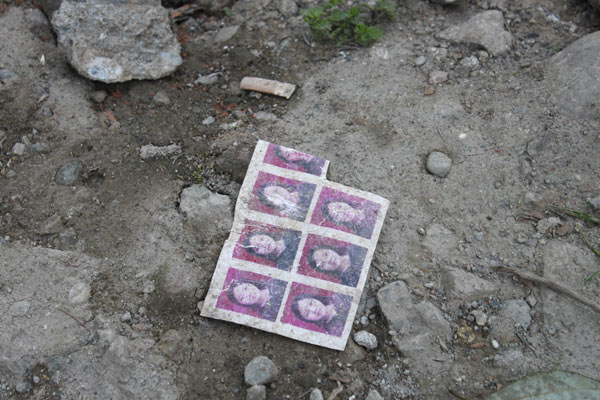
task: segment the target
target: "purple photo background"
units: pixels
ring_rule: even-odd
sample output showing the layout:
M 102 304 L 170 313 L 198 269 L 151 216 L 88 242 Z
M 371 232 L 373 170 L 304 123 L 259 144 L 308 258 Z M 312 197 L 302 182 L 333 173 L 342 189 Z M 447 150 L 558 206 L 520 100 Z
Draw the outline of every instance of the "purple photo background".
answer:
M 326 160 L 289 148 L 270 143 L 267 149 L 263 162 L 283 168 L 307 173 L 318 176 L 322 176 L 324 171 Z

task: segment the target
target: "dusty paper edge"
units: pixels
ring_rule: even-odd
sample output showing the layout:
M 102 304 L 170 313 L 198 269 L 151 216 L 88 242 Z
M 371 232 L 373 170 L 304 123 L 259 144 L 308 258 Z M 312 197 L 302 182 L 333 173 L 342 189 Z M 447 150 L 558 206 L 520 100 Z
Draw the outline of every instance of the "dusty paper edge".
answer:
M 259 141 L 254 153 L 236 203 L 234 221 L 230 234 L 221 251 L 201 313 L 202 316 L 229 321 L 285 336 L 300 341 L 338 350 L 344 349 L 348 339 L 368 275 L 376 246 L 389 205 L 387 200 L 377 195 L 326 180 L 325 176 L 329 162 L 325 162 L 322 173 L 318 176 L 263 163 L 269 142 Z M 303 255 L 304 246 L 310 234 L 345 242 L 352 247 L 360 247 L 368 249 L 363 259 L 359 278 L 356 286 L 352 287 L 307 276 L 297 273 L 299 260 Z M 303 285 L 313 288 L 337 294 L 339 298 L 352 297 L 345 319 L 343 330 L 339 336 L 307 329 L 282 322 L 283 314 L 286 309 L 293 284 L 296 290 Z M 292 269 L 285 271 L 234 258 L 233 253 L 247 221 L 283 227 L 287 230 L 298 230 L 303 234 L 297 249 Z M 271 278 L 275 282 L 284 281 L 286 285 L 278 309 L 277 316 L 273 322 L 259 317 L 217 307 L 217 303 L 224 290 L 227 275 L 231 270 L 240 271 L 240 274 L 256 274 Z M 316 186 L 309 210 L 303 222 L 293 220 L 279 216 L 264 214 L 248 207 L 252 198 L 254 185 L 261 172 L 301 181 Z M 324 187 L 328 190 L 336 190 L 359 197 L 379 205 L 379 211 L 369 239 L 327 227 L 311 224 L 315 206 Z

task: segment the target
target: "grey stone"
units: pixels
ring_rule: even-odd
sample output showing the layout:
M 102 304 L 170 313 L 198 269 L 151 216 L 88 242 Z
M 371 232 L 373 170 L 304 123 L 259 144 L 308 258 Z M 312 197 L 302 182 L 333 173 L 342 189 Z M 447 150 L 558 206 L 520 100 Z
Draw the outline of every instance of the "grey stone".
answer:
M 26 381 L 22 381 L 17 384 L 15 388 L 16 392 L 21 394 L 29 392 L 31 388 L 30 384 Z
M 12 153 L 19 156 L 23 155 L 23 152 L 24 154 L 26 148 L 25 144 L 18 142 L 14 144 L 12 149 Z
M 193 185 L 184 189 L 181 194 L 179 210 L 185 217 L 188 223 L 195 227 L 201 228 L 207 237 L 223 235 L 229 232 L 232 224 L 231 205 L 231 201 L 228 196 L 217 194 L 212 192 L 205 187 L 198 185 Z
M 131 313 L 128 311 L 126 312 L 120 316 L 120 321 L 123 322 L 129 322 L 131 319 Z
M 77 242 L 77 234 L 74 228 L 71 227 L 66 229 L 59 234 L 59 239 L 63 245 L 72 246 L 76 244 Z
M 538 300 L 536 298 L 533 294 L 530 294 L 530 295 L 526 297 L 526 301 L 529 305 L 529 306 L 533 308 L 537 304 Z
M 403 355 L 411 359 L 425 372 L 439 370 L 440 366 L 435 364 L 432 360 L 443 356 L 439 347 L 439 340 L 449 340 L 451 333 L 450 323 L 444 319 L 442 312 L 432 304 L 425 300 L 415 305 L 412 301 L 409 290 L 404 282 L 397 281 L 387 285 L 378 291 L 377 296 L 380 307 L 388 323 L 390 329 L 397 332 L 393 337 L 393 343 Z
M 165 146 L 145 145 L 140 148 L 140 157 L 144 160 L 151 158 L 166 157 L 180 155 L 182 152 L 181 146 L 176 144 L 170 144 L 172 145 Z
M 531 322 L 530 308 L 526 301 L 522 299 L 513 299 L 506 301 L 501 311 L 501 315 L 505 317 L 513 320 L 515 327 L 521 327 L 526 330 L 530 326 Z
M 509 32 L 505 30 L 505 22 L 501 11 L 493 10 L 489 10 L 478 14 L 472 17 L 462 24 L 448 28 L 439 34 L 440 38 L 456 42 L 464 42 L 477 44 L 482 46 L 495 56 L 504 54 L 510 50 L 513 40 L 513 36 Z
M 485 326 L 487 322 L 487 316 L 483 311 L 479 310 L 475 310 L 471 312 L 471 313 L 475 319 L 476 324 L 479 326 Z
M 215 36 L 214 40 L 216 43 L 220 43 L 225 42 L 229 40 L 235 36 L 239 30 L 240 27 L 238 25 L 234 25 L 234 26 L 225 27 L 219 30 Z
M 322 392 L 317 388 L 315 388 L 311 391 L 309 400 L 324 400 L 324 398 Z
M 161 352 L 167 357 L 175 361 L 181 361 L 186 357 L 183 350 L 185 346 L 185 337 L 181 333 L 174 329 L 171 329 L 166 332 L 163 335 L 160 339 L 158 346 Z
M 275 121 L 277 120 L 277 116 L 275 114 L 268 112 L 260 111 L 255 114 L 255 118 L 260 121 Z
M 588 204 L 595 210 L 600 210 L 600 196 L 596 196 L 596 197 L 587 199 Z
M 266 400 L 266 387 L 263 385 L 254 385 L 247 389 L 246 400 Z
M 170 100 L 168 96 L 165 92 L 161 90 L 156 93 L 153 97 L 153 102 L 159 104 L 164 105 L 168 105 L 170 104 Z
M 14 316 L 21 316 L 26 314 L 30 307 L 30 302 L 25 300 L 21 300 L 23 301 L 18 301 L 14 303 L 9 307 L 8 311 L 9 315 Z
M 223 73 L 217 72 L 204 76 L 199 74 L 197 79 L 196 79 L 194 83 L 207 86 L 215 84 Z
M 258 356 L 251 360 L 246 367 L 244 373 L 245 382 L 249 385 L 260 385 L 269 383 L 275 380 L 279 373 L 278 367 L 268 358 L 264 356 Z
M 52 14 L 51 23 L 57 34 L 57 40 L 60 47 L 73 67 L 82 75 L 90 79 L 108 83 L 128 81 L 134 79 L 157 79 L 171 74 L 182 62 L 179 43 L 171 28 L 168 11 L 156 0 L 146 2 L 132 1 L 113 2 L 106 0 L 88 0 L 84 2 L 74 1 L 63 1 L 58 9 Z
M 77 304 L 86 302 L 89 300 L 91 293 L 91 287 L 87 283 L 83 282 L 77 282 L 69 291 L 69 301 L 74 304 Z
M 99 104 L 105 102 L 103 101 L 107 98 L 107 94 L 106 91 L 102 90 L 98 90 L 91 93 L 90 97 L 94 102 Z
M 370 389 L 372 390 L 369 390 L 368 394 L 365 400 L 384 400 L 384 398 L 380 395 L 378 391 L 374 389 Z
M 597 78 L 597 72 L 600 68 L 600 31 L 585 36 L 572 43 L 563 50 L 549 60 L 549 70 L 544 80 L 553 88 L 553 100 L 561 108 L 580 117 L 597 118 L 598 114 L 598 98 L 600 98 L 600 82 Z
M 55 182 L 59 185 L 67 186 L 71 186 L 75 184 L 78 179 L 81 172 L 83 168 L 83 163 L 77 159 L 76 161 L 72 161 L 62 165 L 57 171 L 55 177 Z
M 39 142 L 32 144 L 31 148 L 32 150 L 40 153 L 45 154 L 50 152 L 50 148 L 48 144 L 44 142 Z
M 432 174 L 442 178 L 446 177 L 450 170 L 452 165 L 452 160 L 445 154 L 440 152 L 434 151 L 429 154 L 427 160 L 426 166 L 428 171 Z
M 355 333 L 354 338 L 355 342 L 359 345 L 367 349 L 372 350 L 376 348 L 378 344 L 377 341 L 377 337 L 371 333 L 363 330 Z
M 39 234 L 44 235 L 54 234 L 59 233 L 62 229 L 62 225 L 63 227 L 61 216 L 58 214 L 54 214 L 45 221 L 40 227 L 38 231 Z
M 295 15 L 298 11 L 298 6 L 297 6 L 295 1 L 293 0 L 278 0 L 276 4 L 278 9 L 281 14 L 287 17 L 289 17 Z
M 427 60 L 428 59 L 424 56 L 420 56 L 416 58 L 414 64 L 416 66 L 421 66 L 425 64 Z
M 211 116 L 209 116 L 204 119 L 203 118 L 202 124 L 206 126 L 210 125 L 215 122 L 215 118 Z
M 497 289 L 495 285 L 471 273 L 459 269 L 451 268 L 447 268 L 444 272 L 444 277 L 443 281 L 445 286 L 446 294 L 449 298 L 459 301 L 469 301 L 477 300 L 495 293 Z
M 439 84 L 447 81 L 448 79 L 448 73 L 444 71 L 434 71 L 429 74 L 429 83 L 432 84 Z

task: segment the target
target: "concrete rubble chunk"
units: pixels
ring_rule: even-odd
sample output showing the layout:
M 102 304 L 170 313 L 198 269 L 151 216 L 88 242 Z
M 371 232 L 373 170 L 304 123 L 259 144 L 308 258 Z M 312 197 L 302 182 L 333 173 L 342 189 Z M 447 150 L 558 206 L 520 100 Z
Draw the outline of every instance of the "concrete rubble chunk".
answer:
M 580 117 L 589 118 L 597 118 L 598 114 L 597 103 L 600 96 L 600 82 L 597 78 L 597 72 L 600 68 L 600 32 L 595 32 L 579 39 L 572 43 L 548 61 L 548 72 L 545 77 L 545 81 L 553 90 L 553 101 L 561 108 Z
M 444 277 L 443 281 L 445 286 L 447 296 L 453 299 L 461 301 L 474 301 L 493 294 L 496 290 L 495 285 L 471 273 L 454 268 L 447 268 L 444 272 Z
M 497 10 L 490 10 L 478 14 L 472 17 L 462 24 L 450 27 L 439 34 L 440 38 L 456 42 L 466 42 L 480 45 L 490 52 L 494 56 L 502 55 L 510 50 L 513 40 L 512 34 L 505 30 L 505 22 L 502 12 Z
M 358 332 L 354 335 L 354 339 L 357 344 L 370 350 L 372 350 L 376 348 L 378 343 L 377 342 L 377 337 L 371 333 L 363 330 Z
M 231 213 L 231 199 L 227 196 L 212 192 L 204 186 L 197 185 L 193 185 L 182 190 L 180 201 L 180 211 L 185 217 L 188 223 L 193 226 L 202 228 L 205 232 L 207 236 L 211 236 L 228 233 L 230 229 L 233 221 Z
M 71 65 L 83 76 L 90 79 L 107 83 L 122 82 L 137 79 L 158 79 L 172 73 L 182 62 L 179 43 L 171 28 L 168 11 L 160 5 L 159 0 L 147 1 L 123 1 L 117 2 L 105 0 L 87 0 L 85 1 L 63 1 L 51 17 L 51 23 L 56 33 L 59 46 L 66 55 Z
M 174 144 L 170 144 L 172 145 L 165 146 L 145 145 L 140 148 L 140 157 L 144 160 L 151 158 L 160 157 L 167 157 L 182 154 L 181 146 Z
M 245 382 L 249 385 L 261 385 L 269 383 L 275 380 L 279 373 L 278 367 L 268 358 L 264 356 L 258 356 L 251 360 L 247 365 L 244 372 Z
M 214 40 L 216 43 L 220 43 L 225 42 L 231 39 L 238 32 L 240 27 L 236 25 L 233 26 L 225 27 L 219 30 L 215 36 Z
M 322 392 L 317 388 L 313 388 L 310 395 L 310 400 L 324 400 L 324 398 Z

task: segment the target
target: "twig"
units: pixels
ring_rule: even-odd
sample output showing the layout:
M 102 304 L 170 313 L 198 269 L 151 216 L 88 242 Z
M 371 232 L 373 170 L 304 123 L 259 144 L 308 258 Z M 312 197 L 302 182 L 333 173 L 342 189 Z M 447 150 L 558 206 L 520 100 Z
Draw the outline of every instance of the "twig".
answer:
M 308 394 L 312 392 L 313 388 L 310 389 L 301 394 L 297 399 L 299 400 L 306 396 Z
M 306 45 L 310 48 L 312 48 L 312 44 L 308 39 L 305 32 L 304 26 L 302 26 L 301 29 L 302 34 L 303 38 L 304 41 Z
M 557 213 L 564 213 L 573 217 L 581 219 L 593 223 L 600 224 L 600 216 L 595 215 L 582 212 L 575 210 L 558 207 L 550 207 L 551 210 Z
M 341 393 L 342 393 L 344 388 L 342 384 L 338 381 L 338 383 L 337 381 L 338 387 L 332 391 L 327 400 L 333 400 Z
M 85 324 L 80 320 L 74 316 L 70 313 L 63 309 L 59 307 L 56 307 L 56 309 L 62 312 L 73 319 L 74 320 L 80 325 L 84 328 L 89 332 L 90 332 L 89 328 L 85 326 Z
M 451 388 L 448 388 L 448 392 L 455 397 L 461 400 L 468 400 L 467 398 L 459 394 L 458 392 Z
M 520 278 L 544 285 L 549 288 L 557 292 L 565 295 L 589 307 L 600 314 L 600 305 L 582 296 L 568 288 L 565 287 L 545 278 L 524 272 L 522 272 L 506 266 L 498 266 L 492 268 L 499 271 L 516 275 Z

